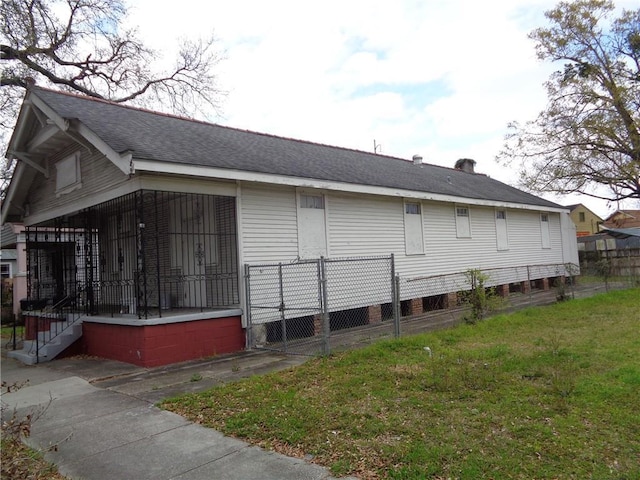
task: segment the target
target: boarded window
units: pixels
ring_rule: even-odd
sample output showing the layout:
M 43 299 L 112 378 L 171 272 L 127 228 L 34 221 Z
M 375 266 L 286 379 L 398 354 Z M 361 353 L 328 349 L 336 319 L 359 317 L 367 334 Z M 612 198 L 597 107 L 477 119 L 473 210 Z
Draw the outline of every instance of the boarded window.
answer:
M 325 199 L 323 195 L 313 195 L 302 193 L 298 195 L 297 225 L 298 229 L 298 252 L 300 258 L 309 259 L 314 259 L 323 256 L 327 256 L 326 221 L 325 218 Z
M 551 248 L 550 243 L 549 217 L 545 212 L 540 215 L 541 232 L 542 244 L 542 248 Z
M 471 238 L 470 219 L 469 207 L 456 207 L 456 232 L 458 238 Z
M 495 222 L 496 228 L 496 232 L 497 250 L 508 250 L 509 246 L 508 239 L 507 218 L 505 210 L 496 210 L 496 218 Z
M 420 203 L 413 202 L 405 203 L 404 225 L 405 243 L 405 252 L 407 255 L 422 254 L 424 253 L 423 227 L 422 222 L 421 207 Z
M 77 152 L 59 161 L 55 164 L 56 170 L 56 192 L 57 196 L 68 193 L 82 186 L 81 182 L 80 159 L 80 153 Z

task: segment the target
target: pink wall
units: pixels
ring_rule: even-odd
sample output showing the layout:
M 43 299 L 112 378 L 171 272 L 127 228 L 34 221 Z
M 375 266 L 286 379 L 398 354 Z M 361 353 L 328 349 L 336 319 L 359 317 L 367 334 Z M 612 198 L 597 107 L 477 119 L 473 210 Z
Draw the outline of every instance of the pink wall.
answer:
M 145 367 L 153 367 L 243 350 L 245 346 L 245 336 L 240 316 L 226 317 L 156 325 L 133 326 L 98 323 L 87 321 L 83 322 L 83 338 L 85 354 L 126 362 Z

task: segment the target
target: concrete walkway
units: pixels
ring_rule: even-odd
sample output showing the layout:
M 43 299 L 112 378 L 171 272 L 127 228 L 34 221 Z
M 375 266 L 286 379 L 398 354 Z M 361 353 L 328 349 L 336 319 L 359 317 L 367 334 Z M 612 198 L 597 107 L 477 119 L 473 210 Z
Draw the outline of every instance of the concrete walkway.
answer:
M 61 473 L 71 479 L 95 480 L 110 479 L 184 479 L 267 480 L 332 479 L 327 469 L 306 461 L 270 452 L 190 422 L 180 416 L 155 407 L 154 402 L 177 393 L 202 390 L 218 383 L 236 380 L 248 375 L 282 369 L 303 362 L 303 358 L 290 358 L 268 353 L 250 352 L 213 360 L 187 363 L 165 368 L 145 369 L 131 365 L 103 359 L 75 357 L 29 367 L 2 355 L 2 380 L 10 384 L 29 381 L 22 389 L 2 395 L 3 417 L 15 412 L 20 416 L 32 414 L 34 419 L 28 443 L 38 449 L 46 450 L 55 445 L 44 457 L 57 465 Z

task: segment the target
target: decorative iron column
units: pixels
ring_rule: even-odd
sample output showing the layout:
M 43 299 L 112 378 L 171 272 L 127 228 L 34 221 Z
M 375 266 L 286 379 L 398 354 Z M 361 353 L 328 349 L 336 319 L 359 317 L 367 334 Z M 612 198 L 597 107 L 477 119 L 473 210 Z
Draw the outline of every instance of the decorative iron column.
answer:
M 135 282 L 136 284 L 136 309 L 138 318 L 148 318 L 148 300 L 147 281 L 145 255 L 145 236 L 144 201 L 144 191 L 137 191 L 135 195 L 136 246 L 137 273 Z

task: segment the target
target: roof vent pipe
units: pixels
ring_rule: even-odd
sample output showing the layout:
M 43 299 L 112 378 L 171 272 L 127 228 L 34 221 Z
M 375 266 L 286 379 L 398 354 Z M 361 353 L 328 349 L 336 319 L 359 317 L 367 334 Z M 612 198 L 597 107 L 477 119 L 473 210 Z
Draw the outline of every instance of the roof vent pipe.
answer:
M 467 158 L 463 158 L 456 161 L 454 169 L 461 170 L 468 173 L 475 173 L 474 166 L 475 168 L 476 161 L 472 159 Z
M 415 165 L 421 165 L 422 163 L 423 157 L 417 154 L 415 156 L 414 154 L 412 158 L 414 166 Z

